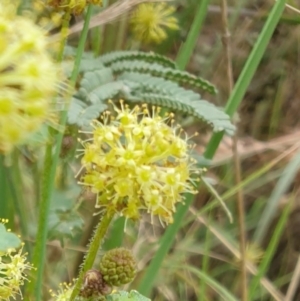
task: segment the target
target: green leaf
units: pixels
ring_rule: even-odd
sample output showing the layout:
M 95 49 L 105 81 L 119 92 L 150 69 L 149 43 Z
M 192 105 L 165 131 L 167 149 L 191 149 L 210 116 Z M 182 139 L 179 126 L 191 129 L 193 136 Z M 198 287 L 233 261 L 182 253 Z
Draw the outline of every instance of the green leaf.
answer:
M 110 68 L 104 68 L 106 67 L 101 68 L 97 67 L 98 68 L 97 70 L 85 72 L 81 80 L 79 92 L 79 94 L 83 94 L 88 93 L 85 91 L 92 91 L 96 88 L 104 84 L 112 82 L 114 79 L 112 71 Z
M 90 127 L 90 124 L 93 119 L 97 119 L 101 113 L 107 109 L 107 105 L 103 103 L 99 103 L 88 106 L 88 105 L 78 99 L 73 98 L 73 100 L 69 108 L 68 115 L 68 123 L 71 124 L 75 124 L 79 126 L 80 127 Z
M 129 61 L 119 62 L 115 63 L 110 66 L 114 73 L 120 74 L 124 72 L 138 72 L 144 74 L 149 74 L 183 84 L 186 84 L 194 88 L 199 88 L 212 94 L 216 94 L 217 92 L 216 88 L 212 84 L 206 80 L 200 77 L 198 77 L 187 72 L 166 67 L 160 65 L 155 63 L 142 62 L 140 61 L 135 60 Z
M 151 301 L 150 299 L 145 297 L 134 290 L 133 290 L 129 292 L 129 293 L 125 291 L 120 291 L 118 292 L 107 296 L 106 299 L 109 301 Z
M 106 66 L 110 66 L 111 64 L 124 61 L 131 62 L 134 60 L 139 61 L 143 61 L 151 63 L 156 63 L 163 66 L 171 68 L 176 68 L 176 63 L 168 58 L 166 57 L 153 52 L 130 51 L 129 51 L 114 51 L 116 52 L 111 52 L 104 55 L 100 57 L 99 61 L 104 65 Z
M 21 241 L 18 236 L 13 233 L 7 231 L 6 227 L 1 222 L 0 225 L 0 254 L 3 253 L 4 253 L 9 249 L 14 248 L 12 249 L 16 249 L 21 246 Z
M 82 230 L 83 226 L 83 221 L 76 209 L 76 200 L 78 195 L 80 191 L 80 188 L 74 185 L 67 191 L 54 191 L 51 203 L 51 206 L 49 216 L 49 225 L 48 223 L 49 231 L 48 236 L 52 238 L 54 237 L 57 238 L 73 237 L 77 233 Z
M 230 122 L 229 116 L 224 113 L 223 111 L 212 104 L 204 100 L 192 102 L 190 102 L 182 97 L 178 98 L 174 96 L 171 96 L 147 93 L 143 93 L 136 95 L 126 95 L 126 100 L 134 102 L 142 102 L 149 103 L 190 114 L 206 122 L 212 126 L 215 132 L 224 131 L 231 136 L 234 132 L 235 128 Z
M 143 74 L 135 72 L 124 72 L 117 78 L 129 82 L 133 82 L 140 85 L 138 87 L 136 84 L 135 90 L 139 90 L 143 92 L 148 92 L 165 95 L 172 95 L 180 97 L 184 97 L 190 101 L 201 100 L 200 94 L 193 92 L 195 91 L 184 89 L 186 88 L 181 87 L 175 82 L 158 77 L 153 76 L 148 74 Z M 133 89 L 133 87 L 130 88 Z
M 102 112 L 107 109 L 106 101 L 109 99 L 117 100 L 121 98 L 126 101 L 137 102 L 143 102 L 164 107 L 176 111 L 189 114 L 204 121 L 211 126 L 216 133 L 224 130 L 227 134 L 232 135 L 236 128 L 231 124 L 229 116 L 213 104 L 203 100 L 199 94 L 191 90 L 180 86 L 179 84 L 189 85 L 193 88 L 201 88 L 212 93 L 216 93 L 215 87 L 207 81 L 201 78 L 184 71 L 176 70 L 173 65 L 163 63 L 171 60 L 155 54 L 131 51 L 127 52 L 118 52 L 110 53 L 98 58 L 86 58 L 88 67 L 82 67 L 84 71 L 79 85 L 79 89 L 74 96 L 68 112 L 68 124 L 75 124 L 80 127 L 89 127 L 92 120 L 97 119 Z

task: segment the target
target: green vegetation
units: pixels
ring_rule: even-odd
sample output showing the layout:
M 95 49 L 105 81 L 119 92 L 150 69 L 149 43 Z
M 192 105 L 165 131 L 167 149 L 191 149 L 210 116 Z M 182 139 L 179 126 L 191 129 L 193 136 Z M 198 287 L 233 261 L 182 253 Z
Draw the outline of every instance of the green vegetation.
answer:
M 297 1 L 177 0 L 155 3 L 146 1 L 102 0 L 21 0 L 15 2 L 0 0 L 0 37 L 1 41 L 0 66 L 0 300 L 60 300 L 201 301 L 300 301 L 299 272 L 299 179 L 300 161 L 299 146 L 298 29 L 300 8 Z

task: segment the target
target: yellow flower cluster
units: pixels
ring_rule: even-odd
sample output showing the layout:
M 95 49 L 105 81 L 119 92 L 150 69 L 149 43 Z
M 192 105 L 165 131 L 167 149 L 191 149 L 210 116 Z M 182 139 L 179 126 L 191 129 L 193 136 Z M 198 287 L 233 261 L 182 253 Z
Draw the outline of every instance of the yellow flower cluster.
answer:
M 133 13 L 131 20 L 131 26 L 133 34 L 136 40 L 146 43 L 150 43 L 152 42 L 159 43 L 167 38 L 167 34 L 165 30 L 166 29 L 178 30 L 178 23 L 176 18 L 172 16 L 175 10 L 174 7 L 170 6 L 165 3 L 145 3 L 139 5 Z
M 87 5 L 92 4 L 101 6 L 102 4 L 102 0 L 48 0 L 48 5 L 53 7 L 57 9 L 67 10 L 71 10 L 72 13 L 78 15 L 82 13 Z
M 57 87 L 59 78 L 57 67 L 52 60 L 47 50 L 48 46 L 45 32 L 38 27 L 30 20 L 24 17 L 17 16 L 13 6 L 3 1 L 0 6 L 0 153 L 8 153 L 14 146 L 23 142 L 30 134 L 38 129 L 43 122 L 50 119 L 52 110 L 51 102 Z
M 132 111 L 121 102 L 121 109 L 113 106 L 118 115 L 114 119 L 107 111 L 102 117 L 102 122 L 94 121 L 92 125 L 93 129 L 92 138 L 82 142 L 84 146 L 82 164 L 85 169 L 85 174 L 82 178 L 80 183 L 91 188 L 92 193 L 97 194 L 97 207 L 104 207 L 110 211 L 120 213 L 127 218 L 139 219 L 139 209 L 144 209 L 153 216 L 158 216 L 162 222 L 172 223 L 175 210 L 175 204 L 183 200 L 182 193 L 186 192 L 195 193 L 190 176 L 194 163 L 189 154 L 190 145 L 179 136 L 181 129 L 173 124 L 172 114 L 164 118 L 159 117 L 160 109 L 153 107 L 151 113 L 146 106 L 140 107 L 136 106 Z
M 0 254 L 0 300 L 10 300 L 11 297 L 15 299 L 16 295 L 21 293 L 20 288 L 23 285 L 26 278 L 25 270 L 32 269 L 32 265 L 27 262 L 26 255 L 28 254 L 22 254 L 22 247 L 17 253 L 14 249 L 11 249 L 6 252 Z M 5 223 L 5 220 L 0 220 L 0 223 Z

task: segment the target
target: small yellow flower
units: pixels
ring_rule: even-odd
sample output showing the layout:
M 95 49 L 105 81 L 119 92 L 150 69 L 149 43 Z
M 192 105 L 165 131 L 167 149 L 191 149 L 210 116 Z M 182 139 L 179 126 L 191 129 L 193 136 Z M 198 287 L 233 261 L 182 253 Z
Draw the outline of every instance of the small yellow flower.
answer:
M 171 114 L 164 118 L 159 116 L 160 108 L 153 108 L 151 113 L 146 106 L 141 107 L 137 106 L 132 110 L 121 102 L 121 109 L 114 106 L 117 115 L 114 119 L 109 112 L 102 115 L 102 122 L 94 121 L 92 125 L 93 130 L 90 134 L 94 137 L 82 142 L 84 147 L 83 152 L 82 163 L 85 173 L 80 183 L 88 187 L 93 193 L 97 194 L 97 207 L 113 211 L 132 219 L 139 219 L 139 210 L 146 210 L 152 217 L 157 216 L 166 223 L 172 223 L 176 203 L 184 201 L 182 194 L 186 192 L 195 193 L 190 175 L 198 171 L 193 168 L 194 162 L 189 155 L 190 145 L 177 134 L 182 132 L 172 121 L 173 115 Z
M 11 151 L 14 146 L 24 142 L 28 136 L 39 128 L 42 123 L 51 119 L 53 110 L 53 97 L 58 87 L 59 74 L 58 69 L 48 52 L 49 47 L 45 32 L 40 28 L 34 24 L 31 20 L 21 16 L 13 15 L 13 6 L 8 5 L 7 9 L 3 4 L 5 1 L 0 6 L 0 153 L 7 153 Z
M 166 29 L 178 30 L 178 23 L 176 18 L 172 16 L 175 10 L 174 7 L 170 6 L 165 3 L 145 3 L 139 5 L 133 13 L 131 20 L 132 30 L 134 36 L 136 40 L 147 43 L 156 42 L 154 43 L 159 43 L 167 38 Z
M 51 290 L 50 289 L 50 294 L 53 299 L 51 300 L 60 301 L 69 301 L 73 290 L 73 284 L 61 283 L 60 286 L 59 291 L 56 293 L 55 293 Z
M 10 300 L 11 297 L 15 299 L 16 295 L 21 294 L 20 288 L 24 283 L 25 280 L 27 280 L 26 276 L 25 271 L 32 269 L 32 265 L 27 262 L 26 253 L 22 255 L 23 247 L 21 247 L 18 252 L 14 249 L 10 249 L 4 253 L 0 253 L 0 300 Z M 0 223 L 4 224 L 7 221 L 3 220 L 0 220 Z
M 92 4 L 101 6 L 102 4 L 102 0 L 48 0 L 48 5 L 53 7 L 57 9 L 66 10 L 71 10 L 71 12 L 77 15 L 81 14 L 84 10 L 87 5 Z

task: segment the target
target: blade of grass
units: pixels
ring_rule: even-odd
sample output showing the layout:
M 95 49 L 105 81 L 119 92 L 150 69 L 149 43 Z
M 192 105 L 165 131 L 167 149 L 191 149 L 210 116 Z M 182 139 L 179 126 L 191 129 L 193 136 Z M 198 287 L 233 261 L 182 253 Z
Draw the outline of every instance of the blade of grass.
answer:
M 194 196 L 189 194 L 185 200 L 185 204 L 180 204 L 177 209 L 177 211 L 174 217 L 174 224 L 169 225 L 159 242 L 160 244 L 159 248 L 155 254 L 152 260 L 147 268 L 145 273 L 139 285 L 138 290 L 142 295 L 147 296 L 149 295 L 155 282 L 156 276 L 162 264 L 163 260 L 167 254 L 172 245 L 175 238 L 176 234 L 180 228 L 183 219 L 190 206 L 193 201 Z
M 300 275 L 300 256 L 298 256 L 297 264 L 296 265 L 295 270 L 291 279 L 287 292 L 285 301 L 292 301 L 293 299 L 297 289 L 299 285 Z
M 199 34 L 205 18 L 207 14 L 208 6 L 210 0 L 201 0 L 199 3 L 198 9 L 190 30 L 189 31 L 186 41 L 181 46 L 177 55 L 176 62 L 179 68 L 179 69 L 184 70 L 190 59 L 194 50 Z
M 294 145 L 289 149 L 287 150 L 272 161 L 261 168 L 250 175 L 239 184 L 226 191 L 221 197 L 223 201 L 225 201 L 236 194 L 238 190 L 239 189 L 245 187 L 250 184 L 255 180 L 267 173 L 267 172 L 282 160 L 293 152 L 300 147 L 298 146 L 300 145 Z M 218 205 L 220 201 L 216 199 L 212 201 L 200 212 L 204 213 L 212 209 Z
M 295 155 L 295 156 L 289 163 L 286 167 L 281 178 L 279 180 L 272 193 L 262 214 L 259 219 L 257 227 L 253 237 L 255 243 L 260 244 L 264 239 L 267 232 L 268 228 L 274 217 L 276 213 L 277 207 L 278 209 L 278 204 L 283 194 L 286 192 L 294 178 L 300 167 L 300 152 Z
M 126 220 L 124 217 L 119 217 L 112 225 L 110 229 L 110 232 L 108 237 L 104 243 L 102 248 L 105 250 L 110 250 L 122 246 L 122 244 L 124 237 L 124 231 Z
M 274 5 L 270 13 L 254 47 L 249 56 L 233 90 L 225 108 L 225 112 L 232 117 L 238 108 L 245 94 L 250 83 L 261 60 L 278 22 L 279 22 L 281 16 L 285 7 L 285 0 L 278 0 Z M 204 155 L 208 159 L 212 159 L 223 137 L 224 132 L 220 132 L 214 134 L 208 144 Z
M 284 9 L 285 1 L 283 0 L 279 0 L 275 4 L 258 39 L 256 44 L 249 57 L 233 91 L 226 107 L 226 112 L 231 116 L 233 115 L 241 101 L 252 78 L 261 59 L 269 41 Z M 141 281 L 139 288 L 139 292 L 146 296 L 149 295 L 162 262 L 171 247 L 184 216 L 193 200 L 193 196 L 189 195 L 186 200 L 184 205 L 179 206 L 174 218 L 174 223 L 170 225 L 161 239 L 159 248 L 147 269 Z M 209 159 L 213 158 L 214 154 L 218 147 L 224 133 L 220 132 L 215 134 L 214 134 L 205 151 L 205 157 Z
M 217 199 L 219 203 L 223 208 L 229 219 L 230 223 L 234 222 L 233 221 L 233 218 L 231 213 L 227 206 L 226 205 L 224 201 L 220 196 L 218 193 L 209 182 L 209 181 L 206 180 L 205 177 L 201 177 L 201 179 L 204 184 L 210 193 Z
M 206 227 L 206 230 L 204 242 L 204 254 L 202 260 L 202 265 L 201 269 L 203 272 L 203 273 L 207 274 L 209 265 L 210 258 L 209 253 L 210 248 L 211 244 L 211 233 Z M 199 287 L 198 301 L 205 301 L 207 300 L 206 296 L 207 296 L 206 292 L 207 288 L 207 282 L 205 281 L 201 281 Z M 208 218 L 208 223 L 210 222 L 211 216 L 210 214 Z
M 10 203 L 9 189 L 7 188 L 9 187 L 7 181 L 8 183 L 6 172 L 7 166 L 6 168 L 5 156 L 0 154 L 0 193 L 1 191 L 0 203 L 1 213 L 0 218 L 9 219 L 10 223 L 8 224 L 11 228 L 12 222 L 13 212 L 12 207 Z
M 218 300 L 233 301 L 238 301 L 230 292 L 216 281 L 206 273 L 194 267 L 187 265 L 185 266 L 185 270 L 189 270 L 190 271 L 199 277 L 199 279 L 200 279 L 208 285 L 219 294 L 220 299 Z M 177 268 L 181 268 L 183 267 L 179 267 Z
M 20 219 L 20 227 L 23 238 L 28 236 L 28 219 L 26 214 L 27 212 L 25 207 L 26 203 L 24 199 L 23 188 L 23 183 L 20 166 L 19 165 L 19 154 L 16 148 L 11 154 L 12 158 L 11 166 L 8 167 L 6 171 L 7 179 L 8 186 L 11 192 L 11 196 L 14 204 L 14 208 Z
M 291 207 L 292 201 L 290 200 L 288 205 L 287 205 L 282 213 L 274 231 L 270 242 L 264 255 L 263 259 L 259 266 L 257 274 L 255 276 L 250 283 L 249 288 L 249 300 L 253 300 L 253 296 L 255 295 L 257 288 L 258 285 L 261 279 L 266 272 L 269 266 L 275 252 L 276 252 L 278 244 L 282 234 L 289 215 Z

